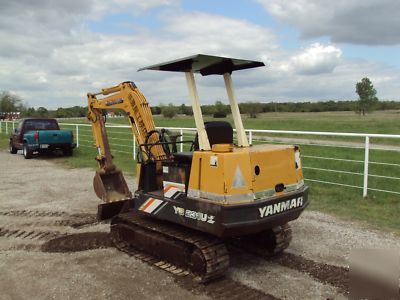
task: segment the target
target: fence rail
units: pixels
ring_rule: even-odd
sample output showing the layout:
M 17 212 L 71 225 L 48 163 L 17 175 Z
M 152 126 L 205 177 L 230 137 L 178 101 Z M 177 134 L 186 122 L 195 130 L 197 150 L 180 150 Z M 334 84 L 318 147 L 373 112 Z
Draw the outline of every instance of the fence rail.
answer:
M 384 168 L 399 168 L 395 173 L 400 174 L 400 163 L 395 162 L 373 161 L 370 160 L 371 145 L 371 138 L 390 139 L 400 139 L 400 135 L 386 134 L 360 133 L 324 132 L 305 131 L 273 130 L 247 129 L 246 131 L 250 144 L 261 143 L 281 143 L 275 140 L 264 141 L 264 134 L 271 134 L 305 136 L 336 137 L 342 137 L 363 138 L 363 144 L 342 144 L 338 141 L 330 141 L 329 145 L 321 143 L 312 143 L 312 141 L 304 144 L 296 143 L 302 145 L 310 147 L 324 147 L 343 148 L 363 150 L 363 160 L 317 155 L 308 155 L 303 153 L 302 157 L 313 161 L 332 162 L 342 162 L 349 166 L 355 164 L 362 165 L 363 171 L 356 171 L 331 168 L 323 166 L 318 167 L 310 165 L 306 162 L 303 162 L 303 169 L 318 172 L 330 174 L 340 174 L 358 177 L 362 177 L 362 185 L 358 185 L 347 182 L 337 182 L 326 180 L 319 178 L 304 178 L 308 181 L 323 184 L 348 187 L 362 190 L 363 197 L 367 196 L 369 191 L 373 191 L 386 193 L 400 195 L 400 191 L 383 188 L 369 187 L 369 179 L 383 179 L 395 182 L 394 186 L 398 186 L 397 182 L 400 178 L 392 175 L 376 174 L 369 172 L 370 166 L 376 166 Z M 107 124 L 106 127 L 113 131 L 109 134 L 110 144 L 116 149 L 112 151 L 127 154 L 131 154 L 136 160 L 137 148 L 136 141 L 132 136 L 131 127 L 126 125 L 113 125 Z M 74 130 L 77 147 L 93 147 L 91 128 L 91 124 L 64 123 L 60 123 L 60 126 L 70 128 Z M 167 127 L 166 129 L 179 132 L 181 136 L 179 141 L 184 141 L 184 134 L 193 136 L 196 132 L 196 128 L 174 127 Z M 16 122 L 10 121 L 0 121 L 0 133 L 7 134 L 14 130 Z M 376 151 L 395 151 L 400 153 L 400 146 L 383 147 L 378 147 L 374 146 Z M 180 145 L 180 151 L 184 150 L 184 146 L 182 142 Z

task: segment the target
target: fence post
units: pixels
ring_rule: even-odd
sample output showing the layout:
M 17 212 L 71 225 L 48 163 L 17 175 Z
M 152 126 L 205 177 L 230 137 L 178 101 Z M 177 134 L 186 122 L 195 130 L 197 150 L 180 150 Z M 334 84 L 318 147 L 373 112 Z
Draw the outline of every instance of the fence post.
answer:
M 5 132 L 7 135 L 8 131 L 8 123 L 6 120 L 5 124 L 6 124 Z
M 2 120 L 0 120 L 0 133 L 2 133 L 2 124 L 3 124 Z
M 79 148 L 79 126 L 80 125 L 76 124 L 76 147 Z
M 364 167 L 364 175 L 363 192 L 363 196 L 364 198 L 367 197 L 368 187 L 368 174 L 369 156 L 369 146 L 370 142 L 369 140 L 369 136 L 366 136 L 365 139 L 365 148 Z
M 249 130 L 249 144 L 252 145 L 252 132 L 253 131 Z
M 16 129 L 15 128 L 15 122 L 13 120 L 12 125 L 12 130 Z
M 136 140 L 134 136 L 133 137 L 133 160 L 136 160 Z
M 183 142 L 183 129 L 180 129 L 180 133 L 181 137 L 180 135 L 180 141 Z M 183 152 L 183 143 L 181 143 L 180 146 L 180 152 Z

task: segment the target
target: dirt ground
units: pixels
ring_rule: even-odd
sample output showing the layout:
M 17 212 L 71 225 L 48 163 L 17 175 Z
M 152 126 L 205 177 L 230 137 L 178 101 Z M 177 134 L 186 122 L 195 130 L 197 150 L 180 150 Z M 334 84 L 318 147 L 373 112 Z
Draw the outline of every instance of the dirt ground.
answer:
M 95 223 L 94 215 L 99 202 L 92 189 L 93 170 L 84 169 L 67 169 L 49 160 L 39 159 L 25 160 L 22 155 L 11 155 L 4 151 L 0 153 L 0 299 L 189 299 L 225 298 L 209 291 L 213 289 L 223 290 L 230 286 L 246 287 L 254 289 L 265 295 L 264 299 L 345 299 L 348 291 L 347 269 L 349 253 L 352 248 L 399 248 L 400 242 L 399 237 L 389 233 L 367 230 L 355 223 L 345 222 L 321 213 L 306 211 L 300 219 L 292 222 L 293 242 L 285 253 L 275 258 L 266 258 L 262 254 L 230 247 L 231 255 L 231 267 L 224 282 L 204 286 L 193 283 L 184 283 L 171 274 L 115 249 L 108 239 L 109 224 Z M 63 243 L 59 252 L 50 247 L 51 243 L 61 239 Z M 134 187 L 134 178 L 128 178 L 132 191 Z

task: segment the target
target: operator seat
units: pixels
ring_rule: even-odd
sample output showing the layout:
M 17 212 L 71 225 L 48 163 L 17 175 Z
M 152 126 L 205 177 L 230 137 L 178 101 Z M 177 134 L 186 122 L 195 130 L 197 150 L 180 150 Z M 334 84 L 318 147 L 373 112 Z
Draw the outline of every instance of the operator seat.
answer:
M 204 123 L 207 134 L 210 144 L 211 148 L 213 144 L 233 144 L 233 129 L 230 123 L 225 121 L 212 121 L 210 122 L 206 122 Z M 197 145 L 197 150 L 198 148 L 198 143 Z
M 212 121 L 204 123 L 207 134 L 211 147 L 215 144 L 233 144 L 233 129 L 229 122 L 223 121 Z M 174 153 L 174 157 L 175 161 L 183 163 L 189 163 L 191 164 L 193 152 L 189 151 L 187 152 L 180 152 Z M 198 137 L 197 133 L 194 141 L 192 149 L 195 151 L 199 150 Z

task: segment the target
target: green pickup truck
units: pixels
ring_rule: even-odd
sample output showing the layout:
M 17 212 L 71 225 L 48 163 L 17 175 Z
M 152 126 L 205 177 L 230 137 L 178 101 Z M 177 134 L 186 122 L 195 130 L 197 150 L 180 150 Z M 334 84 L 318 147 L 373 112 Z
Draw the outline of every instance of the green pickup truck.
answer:
M 9 146 L 9 152 L 12 154 L 16 154 L 18 150 L 23 150 L 23 154 L 26 159 L 32 158 L 34 151 L 39 153 L 53 151 L 58 149 L 62 150 L 64 155 L 71 156 L 76 145 L 73 141 L 73 132 L 70 130 L 60 130 L 58 123 L 55 119 L 43 118 L 30 118 L 21 120 L 18 125 L 13 131 L 10 137 Z

